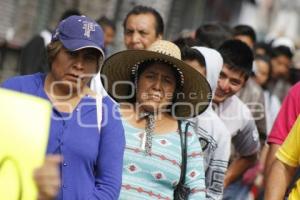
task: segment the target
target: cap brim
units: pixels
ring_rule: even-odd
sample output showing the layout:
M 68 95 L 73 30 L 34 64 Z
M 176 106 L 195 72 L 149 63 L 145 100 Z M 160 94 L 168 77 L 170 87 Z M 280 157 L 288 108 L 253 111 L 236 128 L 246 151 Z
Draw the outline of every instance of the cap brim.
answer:
M 60 41 L 63 43 L 64 47 L 70 51 L 75 51 L 87 48 L 94 48 L 98 50 L 99 50 L 103 57 L 103 59 L 105 55 L 101 47 L 93 42 L 88 40 L 72 39 L 64 39 L 60 38 Z
M 118 102 L 125 102 L 129 101 L 128 92 L 130 89 L 130 84 L 118 84 L 117 88 L 115 85 L 118 81 L 128 81 L 132 82 L 132 67 L 139 62 L 143 62 L 145 60 L 153 59 L 164 60 L 176 66 L 183 74 L 184 78 L 184 82 L 182 91 L 184 95 L 178 98 L 176 102 L 183 105 L 177 107 L 176 112 L 176 117 L 181 117 L 188 118 L 196 116 L 202 113 L 208 106 L 211 100 L 211 89 L 205 77 L 204 77 L 197 71 L 181 60 L 175 58 L 171 56 L 166 55 L 156 52 L 145 50 L 126 50 L 115 54 L 106 59 L 101 69 L 101 75 L 106 78 L 102 80 L 105 88 L 110 96 Z M 193 106 L 192 110 L 185 105 L 185 103 L 189 103 Z

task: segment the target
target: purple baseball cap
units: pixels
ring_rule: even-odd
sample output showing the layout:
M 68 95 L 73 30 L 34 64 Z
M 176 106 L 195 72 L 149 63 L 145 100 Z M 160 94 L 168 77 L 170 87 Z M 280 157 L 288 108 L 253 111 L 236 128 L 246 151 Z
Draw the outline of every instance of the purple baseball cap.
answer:
M 75 51 L 86 48 L 93 48 L 98 49 L 101 53 L 104 58 L 104 34 L 102 28 L 93 20 L 85 16 L 73 15 L 61 21 L 52 35 L 52 41 L 60 40 L 64 46 L 64 47 L 70 51 Z

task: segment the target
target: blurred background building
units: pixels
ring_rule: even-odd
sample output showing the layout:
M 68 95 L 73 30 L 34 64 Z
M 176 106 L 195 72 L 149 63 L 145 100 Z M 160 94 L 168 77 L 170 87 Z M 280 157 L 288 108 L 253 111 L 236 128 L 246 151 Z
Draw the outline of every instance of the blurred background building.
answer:
M 163 17 L 166 29 L 165 34 L 165 39 L 173 39 L 185 34 L 189 34 L 203 23 L 207 22 L 218 21 L 230 25 L 235 25 L 239 23 L 243 23 L 253 26 L 257 32 L 260 40 L 265 38 L 270 39 L 279 36 L 289 36 L 297 45 L 299 42 L 299 23 L 300 0 L 199 0 L 98 0 L 0 0 L 0 82 L 5 79 L 18 73 L 17 65 L 20 54 L 20 50 L 28 41 L 31 38 L 45 28 L 54 29 L 62 13 L 67 9 L 74 8 L 78 9 L 81 13 L 94 19 L 96 19 L 103 15 L 115 21 L 117 28 L 116 38 L 111 48 L 112 53 L 123 49 L 123 30 L 122 23 L 125 16 L 130 9 L 136 5 L 144 5 L 151 6 L 158 10 Z

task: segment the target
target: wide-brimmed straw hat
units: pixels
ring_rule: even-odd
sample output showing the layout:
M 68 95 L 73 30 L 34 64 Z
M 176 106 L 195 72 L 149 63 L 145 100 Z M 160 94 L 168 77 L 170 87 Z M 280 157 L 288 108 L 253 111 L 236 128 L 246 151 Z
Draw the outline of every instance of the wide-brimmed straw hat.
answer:
M 211 89 L 206 79 L 197 71 L 181 60 L 181 55 L 180 50 L 176 45 L 171 42 L 163 40 L 158 40 L 151 45 L 148 50 L 127 50 L 116 53 L 105 60 L 101 70 L 102 82 L 106 90 L 111 97 L 119 103 L 127 102 L 134 96 L 128 94 L 132 91 L 131 93 L 135 93 L 135 88 L 133 76 L 138 65 L 148 60 L 154 60 L 166 62 L 176 69 L 180 74 L 183 79 L 182 82 L 181 95 L 177 95 L 176 102 L 171 106 L 175 106 L 175 117 L 188 118 L 196 116 L 202 113 L 208 106 L 211 100 Z

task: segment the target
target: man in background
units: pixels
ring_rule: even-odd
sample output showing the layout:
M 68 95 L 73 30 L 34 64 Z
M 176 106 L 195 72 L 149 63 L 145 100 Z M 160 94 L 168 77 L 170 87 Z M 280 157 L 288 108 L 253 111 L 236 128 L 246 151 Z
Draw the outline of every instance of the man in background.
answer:
M 104 34 L 104 40 L 105 54 L 108 55 L 109 55 L 109 44 L 110 46 L 113 42 L 115 37 L 116 31 L 116 27 L 114 22 L 106 17 L 107 16 L 101 16 L 96 22 L 100 25 L 103 30 Z
M 146 49 L 153 43 L 158 40 L 162 39 L 164 30 L 164 25 L 163 20 L 160 14 L 154 8 L 145 6 L 139 6 L 134 7 L 126 16 L 123 23 L 124 31 L 124 43 L 127 49 L 135 49 L 137 50 L 142 49 Z M 102 85 L 100 78 L 100 71 L 92 80 L 90 85 L 91 89 L 97 93 L 103 95 L 101 96 L 106 96 L 107 94 Z
M 124 43 L 127 49 L 146 49 L 154 42 L 163 38 L 164 27 L 163 20 L 160 14 L 154 9 L 150 7 L 142 6 L 136 6 L 129 12 L 125 18 L 123 23 L 124 31 Z

